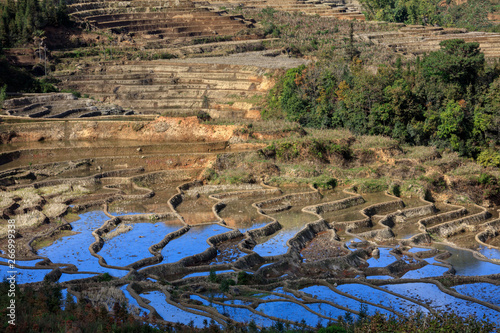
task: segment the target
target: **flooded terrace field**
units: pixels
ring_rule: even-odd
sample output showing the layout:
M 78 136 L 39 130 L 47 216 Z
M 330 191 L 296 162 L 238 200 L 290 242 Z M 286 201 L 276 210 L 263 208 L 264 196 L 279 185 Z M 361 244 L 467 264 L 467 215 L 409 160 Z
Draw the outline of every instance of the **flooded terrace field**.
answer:
M 349 313 L 355 317 L 362 311 L 397 316 L 414 312 L 453 311 L 465 316 L 472 315 L 500 324 L 500 302 L 494 292 L 500 283 L 500 255 L 494 230 L 500 226 L 498 212 L 473 205 L 453 205 L 416 198 L 396 197 L 386 193 L 357 193 L 348 187 L 322 191 L 307 185 L 272 186 L 264 183 L 218 184 L 203 182 L 199 177 L 205 166 L 224 146 L 201 144 L 188 150 L 181 145 L 124 144 L 123 152 L 108 156 L 105 144 L 90 147 L 103 156 L 73 161 L 85 144 L 81 143 L 65 158 L 61 152 L 61 161 L 48 163 L 50 157 L 37 157 L 31 165 L 24 157 L 2 164 L 0 201 L 3 217 L 0 226 L 0 273 L 5 276 L 8 271 L 5 240 L 7 219 L 15 219 L 19 233 L 16 266 L 19 284 L 59 283 L 66 293 L 79 288 L 79 297 L 112 307 L 113 301 L 127 302 L 129 310 L 162 320 L 202 326 L 211 321 L 223 326 L 232 321 L 241 322 L 252 320 L 259 326 L 268 326 L 277 321 L 314 327 L 319 323 L 325 324 Z M 104 292 L 96 288 L 104 278 L 108 281 Z M 132 150 L 137 156 L 129 163 L 123 163 Z M 44 144 L 34 144 L 28 154 L 38 149 L 45 149 Z M 161 160 L 161 167 L 151 167 L 153 159 Z

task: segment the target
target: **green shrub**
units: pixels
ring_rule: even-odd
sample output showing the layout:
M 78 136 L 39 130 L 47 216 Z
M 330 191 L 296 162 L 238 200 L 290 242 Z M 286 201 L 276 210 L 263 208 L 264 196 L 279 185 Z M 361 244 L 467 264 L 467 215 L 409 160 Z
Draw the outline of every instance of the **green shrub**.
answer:
M 199 111 L 197 114 L 197 118 L 202 121 L 207 121 L 211 120 L 211 118 L 210 114 L 204 111 Z
M 251 275 L 244 271 L 240 271 L 239 273 L 238 271 L 237 280 L 239 285 L 245 285 L 249 283 L 251 278 Z
M 218 277 L 217 277 L 215 269 L 211 269 L 209 275 L 209 281 L 213 283 L 217 282 L 218 281 Z
M 402 196 L 401 195 L 401 189 L 399 184 L 392 184 L 389 189 L 389 192 L 395 196 L 398 197 Z
M 71 89 L 64 89 L 62 90 L 61 91 L 61 92 L 68 93 L 70 93 L 77 98 L 80 98 L 81 97 L 81 93 L 75 90 Z
M 387 190 L 388 186 L 386 181 L 383 179 L 363 179 L 365 180 L 360 180 L 356 182 L 356 186 L 357 192 L 362 193 L 372 193 L 381 192 Z
M 230 286 L 234 286 L 236 284 L 234 280 L 230 279 L 225 279 L 221 281 L 220 286 L 220 291 L 223 292 L 228 292 Z
M 7 87 L 8 86 L 4 85 L 2 87 L 1 85 L 0 92 L 0 109 L 3 105 L 3 101 L 7 98 L 7 94 L 6 91 Z
M 498 151 L 491 149 L 487 149 L 482 151 L 479 155 L 477 159 L 477 162 L 483 166 L 487 167 L 490 166 L 496 167 L 500 167 L 500 154 Z
M 484 173 L 483 173 L 479 175 L 478 179 L 478 183 L 484 185 L 492 185 L 496 184 L 496 179 L 492 175 Z
M 105 273 L 101 274 L 98 278 L 98 279 L 100 282 L 111 281 L 113 277 L 108 273 Z
M 323 182 L 316 182 L 312 185 L 316 188 L 330 189 L 334 189 L 337 185 L 338 183 L 337 179 L 333 178 L 329 178 L 331 179 L 328 179 Z

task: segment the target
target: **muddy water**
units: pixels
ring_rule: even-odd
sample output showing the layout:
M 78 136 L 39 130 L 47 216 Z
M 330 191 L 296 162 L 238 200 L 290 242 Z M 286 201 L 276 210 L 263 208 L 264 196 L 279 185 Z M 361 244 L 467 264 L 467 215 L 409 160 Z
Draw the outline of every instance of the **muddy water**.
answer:
M 260 200 L 256 198 L 250 198 L 252 199 L 237 200 L 228 202 L 226 206 L 223 210 L 219 212 L 219 216 L 225 221 L 227 225 L 238 229 L 243 232 L 247 230 L 272 221 L 271 219 L 258 213 L 256 208 L 251 204 Z M 271 198 L 274 196 L 269 196 L 265 198 Z
M 261 241 L 253 250 L 257 253 L 264 256 L 285 254 L 288 250 L 287 241 L 294 237 L 300 230 L 304 228 L 307 224 L 318 220 L 318 216 L 301 211 L 303 207 L 341 199 L 346 197 L 347 195 L 340 191 L 329 191 L 324 193 L 323 197 L 318 200 L 313 199 L 303 200 L 299 203 L 296 204 L 289 209 L 278 213 L 268 214 L 270 216 L 276 219 L 281 224 L 283 228 L 273 235 L 271 235 Z M 316 245 L 312 244 L 310 245 L 313 247 Z
M 155 193 L 153 197 L 139 200 L 127 200 L 113 203 L 108 206 L 108 211 L 114 215 L 117 213 L 121 215 L 134 212 L 139 213 L 163 213 L 172 211 L 171 207 L 168 204 L 168 200 L 173 196 L 178 193 L 177 188 L 183 182 L 167 182 L 160 184 L 142 184 L 140 185 L 152 189 Z
M 408 239 L 422 232 L 418 228 L 418 221 L 422 219 L 457 209 L 456 207 L 442 203 L 435 203 L 436 213 L 428 214 L 421 216 L 416 217 L 408 218 L 402 223 L 396 223 L 392 230 L 396 238 L 401 239 Z
M 180 215 L 184 218 L 184 220 L 187 224 L 192 225 L 217 222 L 218 220 L 214 213 L 212 209 L 216 201 L 212 199 L 205 195 L 202 195 L 197 198 L 185 198 L 180 205 L 176 207 L 176 209 Z
M 463 275 L 468 276 L 477 275 L 500 274 L 500 264 L 496 264 L 480 260 L 473 256 L 473 253 L 470 251 L 459 249 L 454 248 L 450 246 L 442 244 L 434 244 L 434 247 L 438 249 L 447 251 L 451 253 L 451 257 L 447 258 L 446 261 L 450 263 L 454 267 L 456 271 L 456 275 Z
M 364 194 L 362 195 L 366 202 L 362 204 L 336 211 L 328 212 L 322 214 L 322 217 L 329 222 L 337 222 L 354 221 L 363 219 L 365 216 L 359 212 L 362 209 L 377 203 L 387 202 L 396 200 L 395 198 L 388 196 L 384 194 L 377 193 L 377 194 L 370 193 L 368 194 Z

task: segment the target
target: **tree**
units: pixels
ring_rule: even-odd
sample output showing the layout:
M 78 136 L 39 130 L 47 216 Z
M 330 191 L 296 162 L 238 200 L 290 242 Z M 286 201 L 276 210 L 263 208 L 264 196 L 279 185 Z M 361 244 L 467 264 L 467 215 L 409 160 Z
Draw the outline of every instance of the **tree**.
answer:
M 436 78 L 445 83 L 459 83 L 464 90 L 467 85 L 474 84 L 479 73 L 484 67 L 485 62 L 484 55 L 480 52 L 479 43 L 475 42 L 467 43 L 461 39 L 451 39 L 440 42 L 441 49 L 439 51 L 431 52 L 428 56 L 424 58 L 422 66 L 425 76 L 429 78 Z
M 440 119 L 441 123 L 438 127 L 437 135 L 442 139 L 447 140 L 451 147 L 455 150 L 459 150 L 460 146 L 461 139 L 464 132 L 464 118 L 465 118 L 463 110 L 459 103 L 455 101 L 449 101 L 446 106 L 445 111 L 440 114 Z

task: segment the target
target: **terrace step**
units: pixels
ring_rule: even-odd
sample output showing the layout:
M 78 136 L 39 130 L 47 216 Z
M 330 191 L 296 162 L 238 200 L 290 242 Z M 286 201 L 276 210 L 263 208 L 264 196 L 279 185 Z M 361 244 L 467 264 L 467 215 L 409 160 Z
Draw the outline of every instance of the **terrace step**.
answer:
M 417 55 L 435 51 L 440 49 L 440 42 L 445 40 L 458 38 L 470 42 L 478 42 L 481 49 L 487 58 L 493 58 L 498 56 L 500 48 L 500 34 L 496 33 L 476 32 L 468 32 L 464 29 L 448 28 L 420 26 L 407 26 L 399 29 L 399 31 L 391 32 L 360 34 L 360 38 L 373 43 L 391 48 L 396 52 L 400 53 Z

